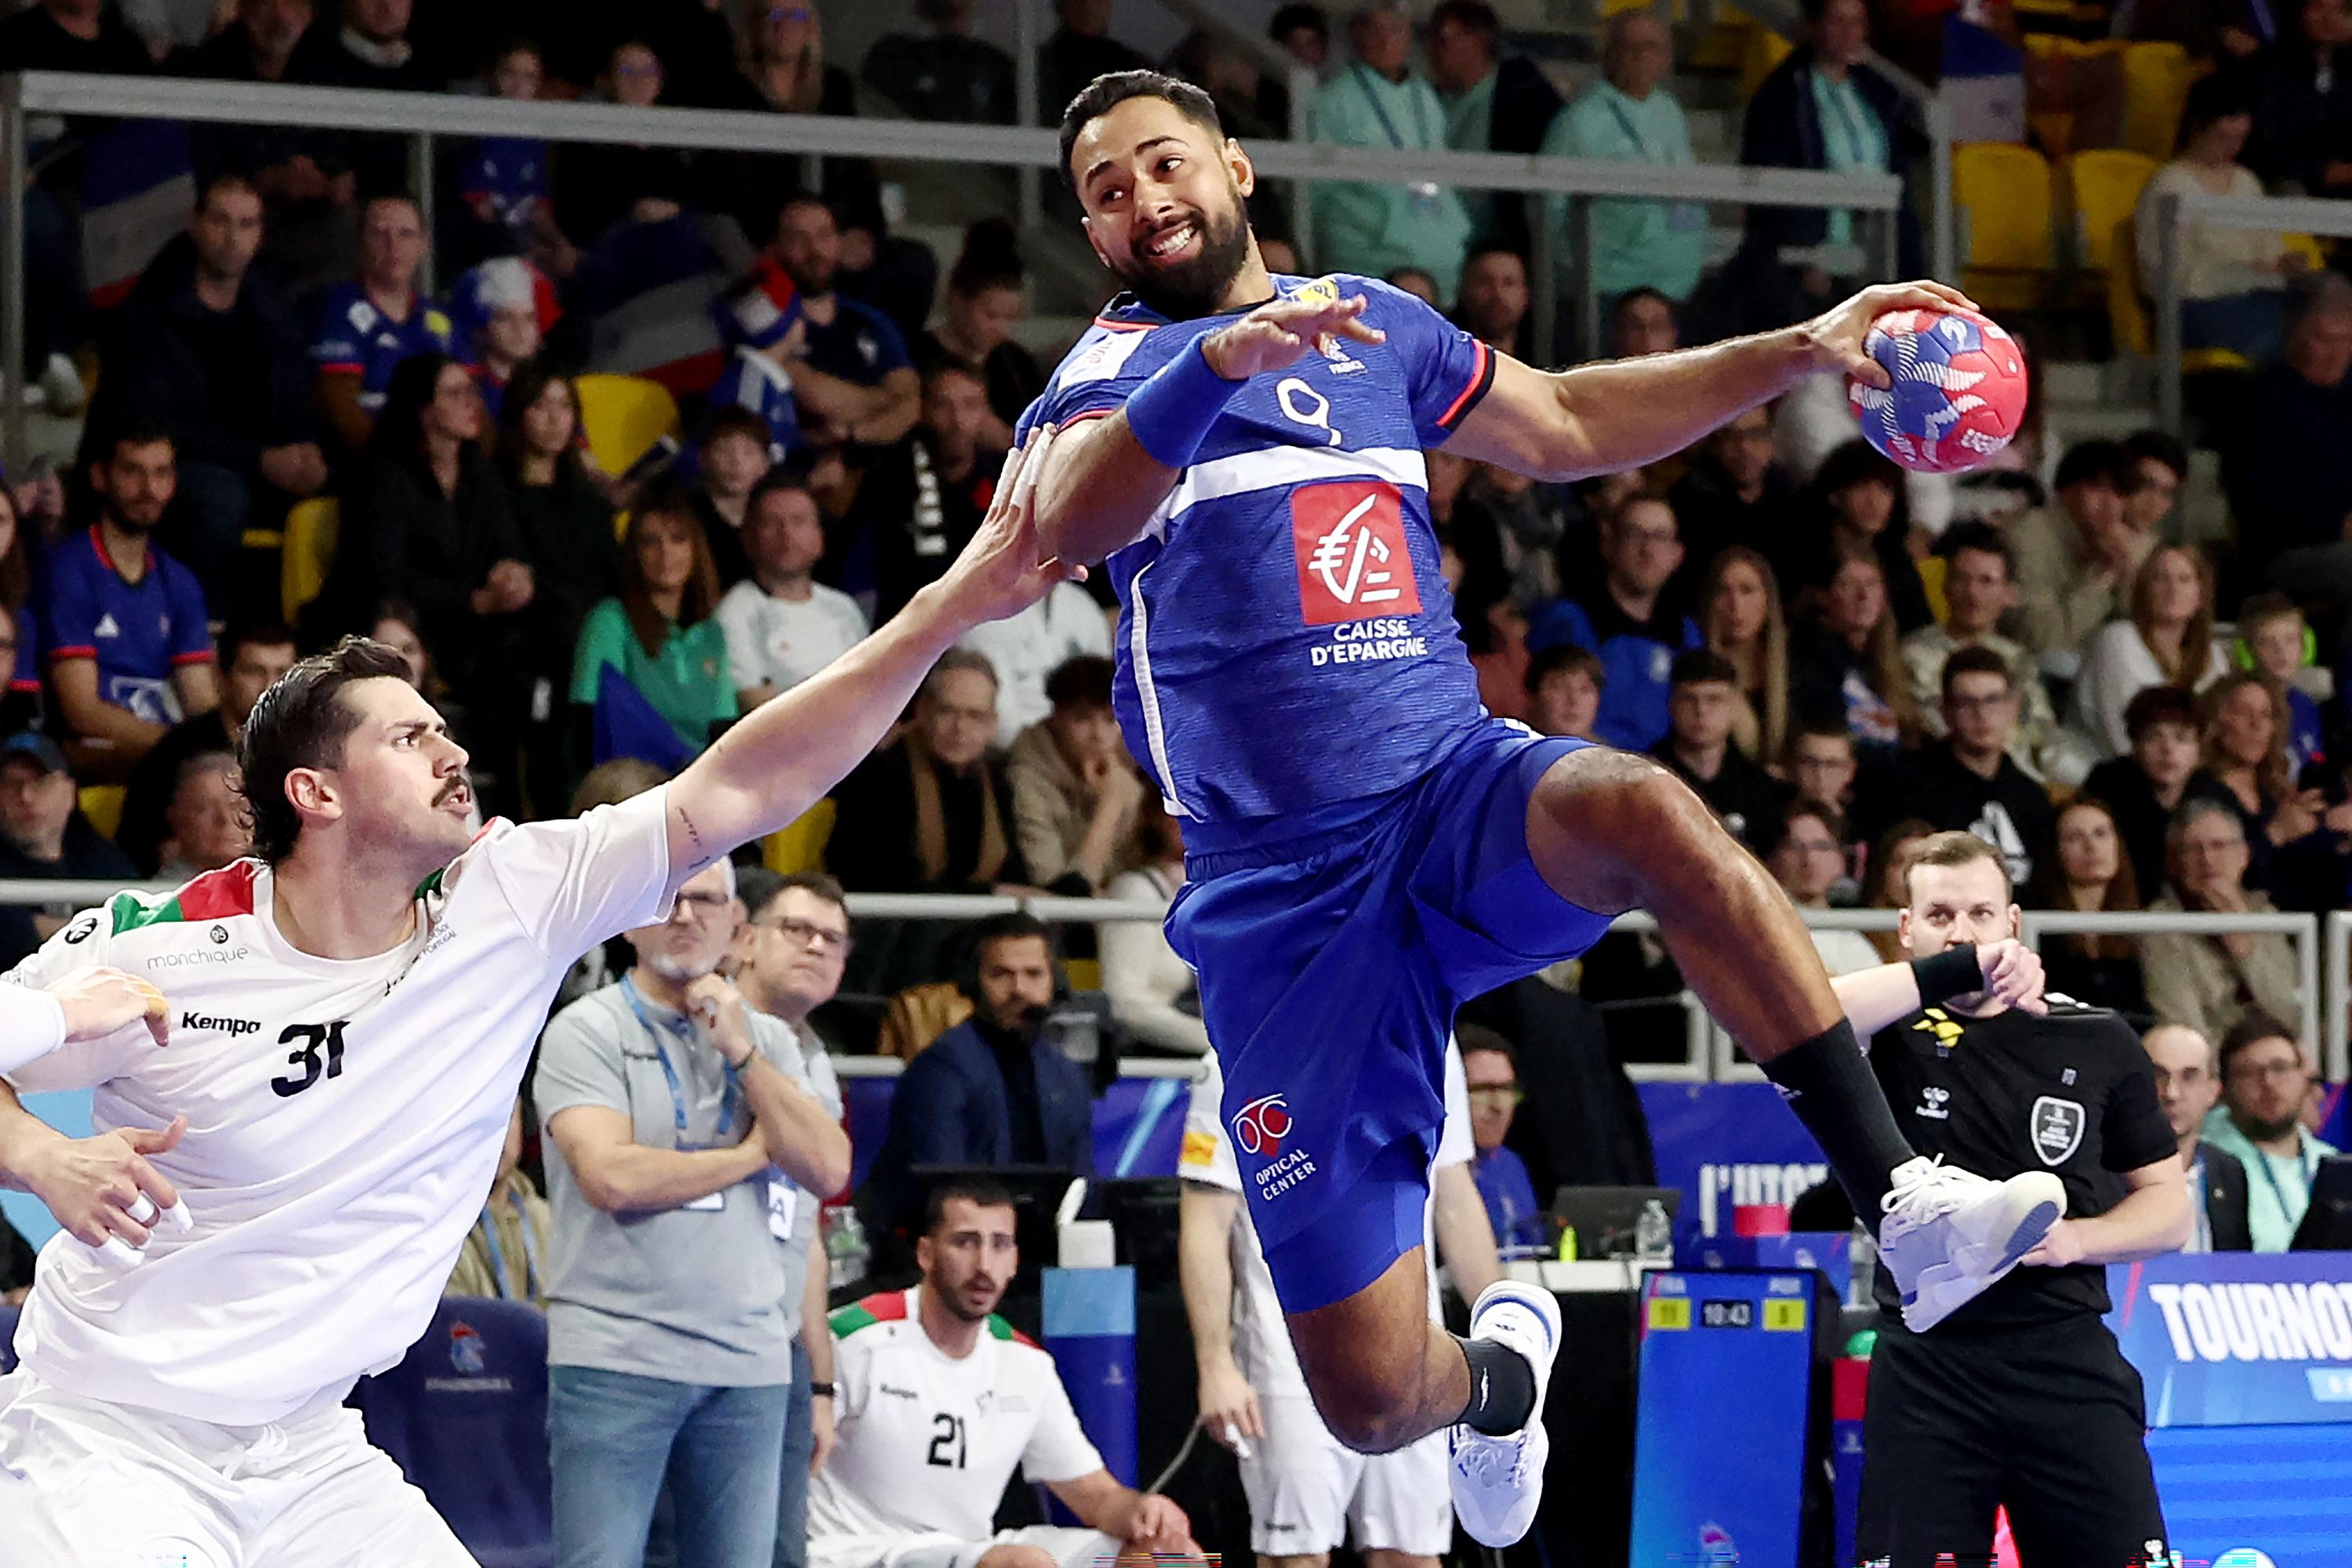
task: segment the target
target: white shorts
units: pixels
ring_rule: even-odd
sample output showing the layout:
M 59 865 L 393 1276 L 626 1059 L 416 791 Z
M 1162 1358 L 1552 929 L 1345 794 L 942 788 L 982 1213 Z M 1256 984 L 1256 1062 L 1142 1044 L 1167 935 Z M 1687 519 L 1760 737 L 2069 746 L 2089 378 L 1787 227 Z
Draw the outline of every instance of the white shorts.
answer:
M 1054 1558 L 1059 1568 L 1091 1568 L 1097 1563 L 1107 1563 L 1124 1550 L 1123 1543 L 1104 1532 L 1084 1528 L 1036 1526 L 998 1531 L 987 1539 L 971 1541 L 936 1531 L 893 1536 L 852 1536 L 808 1542 L 809 1568 L 974 1568 L 986 1552 L 999 1545 L 1017 1544 L 1039 1547 Z
M 21 1369 L 0 1383 L 0 1568 L 475 1568 L 475 1561 L 388 1457 L 367 1444 L 359 1414 L 337 1405 L 278 1426 L 229 1427 L 69 1395 Z
M 1358 1551 L 1386 1550 L 1440 1557 L 1453 1545 L 1454 1515 L 1447 1472 L 1447 1437 L 1443 1431 L 1431 1434 L 1402 1449 L 1377 1456 L 1360 1455 L 1333 1438 L 1307 1394 L 1260 1395 L 1266 1436 L 1238 1467 L 1251 1512 L 1252 1549 L 1267 1557 L 1326 1553 L 1351 1541 Z

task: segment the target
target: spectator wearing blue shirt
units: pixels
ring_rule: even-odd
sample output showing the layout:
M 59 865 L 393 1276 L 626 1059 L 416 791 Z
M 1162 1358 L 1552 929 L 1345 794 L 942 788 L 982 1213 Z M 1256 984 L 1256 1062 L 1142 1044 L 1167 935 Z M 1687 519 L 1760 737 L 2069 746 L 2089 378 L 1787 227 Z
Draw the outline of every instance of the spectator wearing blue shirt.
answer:
M 1487 1212 L 1497 1246 L 1541 1247 L 1549 1242 L 1549 1223 L 1521 1156 L 1504 1145 L 1521 1097 L 1515 1055 L 1506 1038 L 1490 1029 L 1465 1022 L 1455 1028 L 1466 1079 L 1475 1155 L 1474 1178 Z
M 2287 711 L 2286 746 L 2290 778 L 2300 779 L 2305 767 L 2325 761 L 2325 732 L 2319 704 L 2300 683 L 2311 663 L 2312 637 L 2301 609 L 2284 594 L 2263 594 L 2249 597 L 2240 608 L 2237 619 L 2240 662 L 2262 672 L 2283 693 Z
M 798 352 L 787 339 L 785 364 L 803 426 L 815 443 L 888 446 L 902 440 L 915 426 L 920 411 L 920 385 L 901 333 L 885 315 L 835 291 L 839 262 L 839 227 L 831 207 L 818 196 L 800 195 L 788 202 L 780 213 L 774 242 L 761 267 L 780 272 L 796 293 L 800 315 Z
M 1636 493 L 1619 503 L 1601 528 L 1603 584 L 1580 599 L 1559 600 L 1538 614 L 1528 638 L 1531 652 L 1565 644 L 1586 647 L 1599 657 L 1605 671 L 1595 738 L 1620 749 L 1646 751 L 1666 733 L 1671 668 L 1675 654 L 1702 645 L 1696 623 L 1662 603 L 1663 591 L 1685 558 L 1675 511 L 1664 499 Z
M 219 690 L 205 602 L 194 574 L 151 542 L 177 489 L 176 462 L 171 437 L 155 424 L 135 421 L 122 426 L 88 474 L 101 511 L 85 535 L 64 542 L 51 552 L 40 594 L 51 681 L 73 750 L 76 773 L 86 782 L 120 782 L 180 720 L 217 707 Z
M 549 149 L 542 138 L 485 137 L 469 147 L 458 170 L 458 196 L 477 226 L 475 240 L 481 255 L 540 256 L 566 270 L 561 258 L 570 247 L 554 221 L 549 183 Z M 491 64 L 490 81 L 495 96 L 516 102 L 538 100 L 545 75 L 542 58 L 535 43 L 519 38 L 503 47 Z
M 321 412 L 346 455 L 363 451 L 397 363 L 420 353 L 454 353 L 454 326 L 446 314 L 415 289 L 428 246 L 416 202 L 404 195 L 381 195 L 366 204 L 361 222 L 362 259 L 359 278 L 330 287 L 320 299 L 311 348 Z

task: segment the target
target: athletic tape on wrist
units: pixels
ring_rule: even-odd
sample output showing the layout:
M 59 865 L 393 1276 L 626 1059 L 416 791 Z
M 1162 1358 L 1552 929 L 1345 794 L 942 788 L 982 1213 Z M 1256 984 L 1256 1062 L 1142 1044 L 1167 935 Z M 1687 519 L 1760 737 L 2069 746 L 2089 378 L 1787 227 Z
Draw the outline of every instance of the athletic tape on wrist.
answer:
M 1921 1006 L 1934 1005 L 1950 998 L 1983 990 L 1984 979 L 1977 947 L 1972 943 L 1961 943 L 1932 956 L 1912 960 L 1910 964 L 1919 989 Z
M 1227 380 L 1214 372 L 1198 340 L 1143 382 L 1128 401 L 1124 410 L 1131 434 L 1150 457 L 1166 468 L 1181 469 L 1189 466 L 1224 406 L 1243 383 Z

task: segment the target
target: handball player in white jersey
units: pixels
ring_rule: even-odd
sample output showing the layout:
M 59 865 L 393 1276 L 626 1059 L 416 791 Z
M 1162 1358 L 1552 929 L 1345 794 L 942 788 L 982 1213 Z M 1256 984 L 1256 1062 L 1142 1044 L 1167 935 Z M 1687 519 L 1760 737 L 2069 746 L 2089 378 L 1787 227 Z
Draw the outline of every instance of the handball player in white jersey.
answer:
M 1326 1568 L 1332 1552 L 1352 1541 L 1369 1568 L 1433 1568 L 1452 1545 L 1454 1520 L 1446 1478 L 1448 1453 L 1444 1434 L 1433 1432 L 1393 1452 L 1364 1456 L 1341 1445 L 1318 1415 L 1285 1325 L 1283 1310 L 1254 1228 L 1244 1213 L 1242 1178 L 1222 1113 L 1223 1078 L 1212 1053 L 1191 1093 L 1178 1171 L 1184 1184 L 1179 1262 L 1201 1375 L 1200 1415 L 1204 1431 L 1234 1452 L 1250 1513 L 1252 1546 L 1262 1568 Z M 1444 1118 L 1432 1165 L 1432 1200 L 1424 1226 L 1424 1256 L 1433 1229 L 1453 1271 L 1456 1289 L 1472 1300 L 1500 1270 L 1486 1213 L 1473 1193 L 1475 1232 L 1465 1237 L 1433 1226 L 1441 1173 L 1474 1161 L 1466 1079 L 1457 1043 L 1448 1039 L 1445 1056 Z M 1434 1268 L 1428 1277 L 1429 1318 L 1442 1321 Z M 1466 1242 L 1483 1254 L 1474 1260 L 1458 1254 Z
M 678 884 L 738 845 L 790 823 L 820 798 L 884 735 L 936 658 L 974 625 L 1020 610 L 1069 574 L 1039 556 L 1018 456 L 982 530 L 949 574 L 824 672 L 751 713 L 667 786 L 571 821 L 470 827 L 467 758 L 392 650 L 357 638 L 297 666 L 255 705 L 240 755 L 257 853 L 157 900 L 126 893 L 75 918 L 9 978 L 41 988 L 102 966 L 153 985 L 169 1000 L 168 1041 L 140 1021 L 34 1056 L 0 1056 L 0 1172 L 44 1172 L 43 1196 L 77 1227 L 47 1245 L 16 1339 L 22 1366 L 0 1383 L 0 1568 L 457 1568 L 472 1559 L 341 1404 L 357 1378 L 395 1365 L 424 1330 L 495 1173 L 522 1069 L 562 976 L 592 943 L 664 918 Z M 92 1088 L 100 1139 L 60 1177 L 62 1139 L 23 1111 L 17 1092 Z M 156 1210 L 184 1199 L 185 1225 Z

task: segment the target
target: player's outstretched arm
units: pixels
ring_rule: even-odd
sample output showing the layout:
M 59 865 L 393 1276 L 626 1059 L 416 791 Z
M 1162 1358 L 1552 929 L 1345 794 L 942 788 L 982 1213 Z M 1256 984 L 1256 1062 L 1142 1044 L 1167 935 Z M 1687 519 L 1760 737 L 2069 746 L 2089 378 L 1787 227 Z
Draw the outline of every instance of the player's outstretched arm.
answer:
M 88 1246 L 106 1251 L 121 1262 L 133 1263 L 160 1219 L 184 1233 L 193 1227 L 192 1218 L 172 1183 L 153 1169 L 145 1157 L 174 1148 L 187 1129 L 184 1117 L 163 1130 L 122 1129 L 83 1139 L 69 1139 L 25 1110 L 13 1089 L 0 1082 L 0 1185 L 31 1194 L 45 1205 L 60 1226 Z
M 1042 468 L 1037 503 L 1038 529 L 1047 549 L 1065 562 L 1096 563 L 1140 538 L 1226 401 L 1253 375 L 1289 366 L 1323 337 L 1344 337 L 1370 344 L 1383 341 L 1384 333 L 1360 320 L 1368 300 L 1305 291 L 1269 302 L 1210 334 L 1144 381 L 1118 412 L 1072 426 Z
M 2188 1242 L 2194 1228 L 2194 1215 L 2182 1165 L 2178 1158 L 2168 1157 L 2123 1174 L 2129 1190 L 2122 1201 L 2099 1216 L 2061 1219 L 2035 1248 L 2020 1260 L 2028 1267 L 2063 1267 L 2077 1263 L 2100 1265 L 2134 1262 L 2177 1250 Z
M 973 539 L 943 578 L 921 590 L 898 616 L 816 675 L 740 720 L 668 786 L 669 843 L 673 886 L 746 842 L 782 827 L 807 811 L 867 755 L 899 716 L 937 658 L 972 626 L 1017 613 L 1078 572 L 1042 551 L 1032 514 L 1036 471 L 1055 447 L 1055 433 L 1047 426 L 1008 460 L 993 504 Z
M 1890 963 L 1832 977 L 1832 987 L 1858 1036 L 1864 1039 L 1925 1006 L 1979 989 L 1989 1001 L 2038 1014 L 2049 1011 L 2043 996 L 2044 973 L 2039 955 L 2013 937 L 1971 948 L 1979 981 L 1956 990 L 1937 982 L 1937 969 L 1922 970 L 1921 965 L 1950 962 L 1961 949 L 1952 949 L 1934 959 Z M 1922 997 L 1923 973 L 1939 994 Z
M 1085 1524 L 1139 1548 L 1159 1552 L 1192 1554 L 1200 1551 L 1191 1539 L 1189 1519 L 1181 1507 L 1162 1494 L 1135 1491 L 1118 1481 L 1106 1468 L 1068 1480 L 1046 1483 L 1048 1489 Z
M 1890 380 L 1862 347 L 1871 321 L 1890 310 L 1974 308 L 1958 291 L 1931 280 L 1868 288 L 1820 316 L 1789 328 L 1680 352 L 1543 373 L 1500 354 L 1492 388 L 1446 446 L 1449 451 L 1546 480 L 1563 481 L 1638 467 L 1680 452 L 1734 416 L 1770 400 L 1814 374 L 1847 374 L 1884 389 Z

